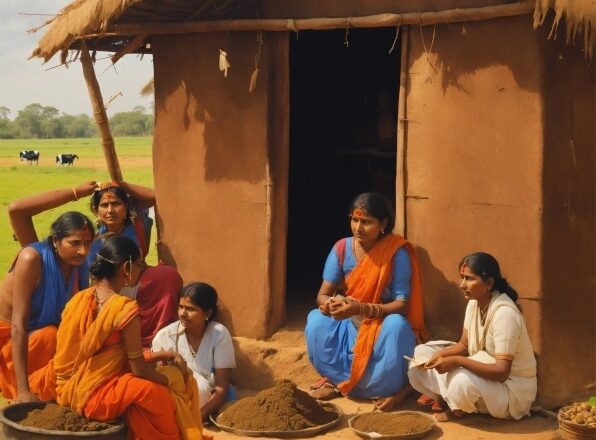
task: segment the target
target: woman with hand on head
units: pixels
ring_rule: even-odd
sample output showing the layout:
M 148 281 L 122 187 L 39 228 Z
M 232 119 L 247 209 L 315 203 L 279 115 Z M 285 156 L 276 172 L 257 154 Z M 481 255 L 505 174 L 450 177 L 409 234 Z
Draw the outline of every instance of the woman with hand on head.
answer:
M 149 354 L 146 360 L 142 350 L 138 302 L 119 292 L 138 283 L 143 265 L 143 256 L 136 242 L 122 236 L 107 238 L 89 269 L 97 284 L 79 293 L 66 305 L 57 335 L 57 348 L 53 363 L 56 380 L 57 404 L 68 407 L 92 420 L 109 421 L 124 415 L 133 439 L 179 439 L 182 432 L 185 438 L 202 439 L 202 429 L 196 384 L 182 357 L 173 351 Z M 155 366 L 156 361 L 173 363 L 173 365 Z
M 92 193 L 94 182 L 88 182 L 76 187 L 46 192 L 12 202 L 8 210 L 14 233 L 22 248 L 12 264 L 8 274 L 0 284 L 0 390 L 5 398 L 22 402 L 38 400 L 38 391 L 30 385 L 30 376 L 44 367 L 54 354 L 56 343 L 56 331 L 63 308 L 72 295 L 80 289 L 89 286 L 86 259 L 94 233 L 91 221 L 80 212 L 67 212 L 58 217 L 51 226 L 50 234 L 45 241 L 39 241 L 31 218 L 35 215 Z
M 88 257 L 89 262 L 93 261 L 105 238 L 116 235 L 125 236 L 136 242 L 142 250 L 144 256 L 148 254 L 149 235 L 146 230 L 146 226 L 144 211 L 155 204 L 155 197 L 152 189 L 139 185 L 123 182 L 109 182 L 98 185 L 91 199 L 91 209 L 97 217 L 98 227 L 97 236 Z M 129 288 L 122 292 L 137 300 L 140 308 L 140 314 L 143 348 L 149 348 L 152 340 L 158 330 L 176 319 L 176 311 L 178 306 L 177 295 L 182 287 L 182 280 L 177 270 L 173 267 L 162 264 L 155 266 L 149 266 L 144 263 L 139 285 L 136 291 Z
M 465 315 L 462 335 L 459 342 L 447 345 L 433 344 L 416 346 L 414 358 L 420 361 L 427 360 L 425 364 L 411 367 L 408 373 L 411 385 L 427 399 L 439 403 L 446 402 L 451 412 L 445 411 L 434 416 L 441 422 L 476 412 L 488 413 L 497 418 L 510 418 L 519 419 L 528 414 L 537 392 L 536 362 L 524 319 L 516 304 L 517 293 L 502 276 L 497 260 L 489 254 L 480 252 L 465 256 L 459 264 L 461 280 L 460 286 L 468 303 Z
M 308 316 L 305 333 L 309 358 L 314 367 L 323 377 L 313 385 L 313 396 L 320 399 L 331 399 L 342 394 L 374 400 L 377 408 L 387 411 L 401 402 L 411 389 L 407 382 L 407 364 L 403 356 L 412 354 L 417 339 L 424 340 L 427 334 L 424 326 L 419 268 L 413 246 L 401 237 L 392 233 L 393 219 L 385 199 L 377 193 L 363 193 L 356 197 L 349 210 L 350 224 L 353 236 L 338 241 L 328 256 L 323 273 L 323 281 L 317 297 L 318 309 L 313 310 Z M 345 291 L 345 295 L 335 296 L 338 290 Z
M 195 282 L 184 287 L 180 293 L 178 312 L 179 321 L 175 322 L 160 330 L 155 337 L 152 343 L 152 350 L 172 350 L 181 354 L 192 371 L 198 385 L 200 397 L 202 417 L 204 421 L 224 403 L 229 400 L 233 400 L 235 392 L 230 382 L 231 370 L 236 367 L 233 345 L 231 335 L 225 326 L 218 322 L 214 321 L 217 313 L 217 291 L 207 283 Z

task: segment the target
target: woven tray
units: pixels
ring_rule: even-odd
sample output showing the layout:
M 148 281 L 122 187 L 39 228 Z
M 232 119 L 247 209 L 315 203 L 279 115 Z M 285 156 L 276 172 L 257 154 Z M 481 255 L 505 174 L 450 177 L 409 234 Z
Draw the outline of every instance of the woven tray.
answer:
M 348 424 L 351 429 L 362 438 L 369 439 L 394 440 L 410 440 L 423 438 L 425 436 L 436 426 L 436 420 L 431 416 L 418 411 L 395 411 L 397 412 L 387 413 L 387 415 L 395 415 L 397 418 L 400 415 L 411 415 L 424 418 L 424 419 L 430 421 L 429 428 L 418 433 L 395 435 L 383 435 L 376 432 L 367 432 L 361 431 L 353 427 L 354 424 L 357 419 L 372 412 L 361 413 L 349 419 Z
M 225 410 L 214 419 L 211 415 L 210 420 L 220 429 L 240 436 L 259 437 L 295 438 L 304 438 L 314 436 L 332 429 L 341 419 L 343 415 L 343 412 L 340 408 L 333 404 L 328 402 L 320 402 L 323 407 L 336 414 L 336 418 L 332 421 L 326 424 L 300 430 L 286 431 L 254 431 L 238 429 L 221 424 L 219 420 L 225 412 Z

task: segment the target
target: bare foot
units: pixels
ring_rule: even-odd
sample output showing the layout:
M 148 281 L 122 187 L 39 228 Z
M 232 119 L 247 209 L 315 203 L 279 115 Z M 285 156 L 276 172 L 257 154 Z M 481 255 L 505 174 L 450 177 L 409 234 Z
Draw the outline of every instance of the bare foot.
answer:
M 373 404 L 374 408 L 383 411 L 389 411 L 402 403 L 404 399 L 414 391 L 412 387 L 408 384 L 398 392 L 394 395 L 381 398 L 373 400 Z

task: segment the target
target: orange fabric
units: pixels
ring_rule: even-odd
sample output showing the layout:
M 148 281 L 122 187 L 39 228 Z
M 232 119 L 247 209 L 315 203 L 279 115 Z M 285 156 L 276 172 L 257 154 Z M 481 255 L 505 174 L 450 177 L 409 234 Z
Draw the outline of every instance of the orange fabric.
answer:
M 131 372 L 112 378 L 100 388 L 89 398 L 82 414 L 88 418 L 101 421 L 113 420 L 123 415 L 129 429 L 129 440 L 151 440 L 155 439 L 166 440 L 179 440 L 179 432 L 175 417 L 175 406 L 168 390 L 165 386 L 133 376 Z
M 47 326 L 31 332 L 28 338 L 28 358 L 27 362 L 29 379 L 31 383 L 31 375 L 44 368 L 52 358 L 56 349 L 56 326 Z M 0 320 L 0 390 L 5 398 L 10 399 L 16 398 L 16 380 L 12 355 L 11 324 Z M 37 392 L 30 384 L 31 391 L 35 393 Z
M 195 379 L 192 374 L 187 374 L 186 380 L 178 367 L 169 365 L 159 366 L 155 369 L 168 378 L 168 388 L 176 408 L 176 418 L 182 440 L 200 440 L 203 438 L 202 429 L 202 418 L 200 410 L 198 387 Z
M 120 330 L 139 313 L 137 302 L 122 295 L 112 295 L 96 317 L 95 286 L 78 293 L 67 303 L 58 332 L 58 344 L 54 361 L 57 389 L 57 402 L 81 413 L 91 395 L 108 380 L 127 370 L 128 362 L 126 352 L 122 344 L 113 345 L 101 350 L 104 343 L 109 336 Z
M 393 269 L 392 265 L 393 257 L 399 248 L 404 246 L 408 252 L 412 268 L 411 287 L 408 318 L 418 341 L 426 338 L 427 334 L 424 324 L 424 317 L 420 271 L 418 261 L 413 246 L 401 236 L 390 234 L 379 241 L 345 279 L 347 289 L 345 294 L 361 302 L 379 304 L 381 300 L 381 294 L 386 287 L 391 277 Z M 382 321 L 378 319 L 364 319 L 360 327 L 354 347 L 351 375 L 349 379 L 339 384 L 338 387 L 344 395 L 349 393 L 358 383 L 364 373 L 373 350 L 374 345 L 382 325 Z

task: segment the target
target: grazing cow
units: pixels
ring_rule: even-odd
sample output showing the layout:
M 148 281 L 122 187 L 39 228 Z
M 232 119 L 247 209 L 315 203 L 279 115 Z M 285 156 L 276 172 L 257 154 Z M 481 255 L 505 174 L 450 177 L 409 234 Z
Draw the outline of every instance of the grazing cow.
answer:
M 78 156 L 75 154 L 60 154 L 56 156 L 56 162 L 57 166 L 62 166 L 64 165 L 73 166 L 74 164 L 75 159 L 78 159 Z
M 39 158 L 40 154 L 40 152 L 36 150 L 24 150 L 19 153 L 20 159 L 22 161 L 26 160 L 29 165 L 30 165 L 34 162 L 38 165 Z

